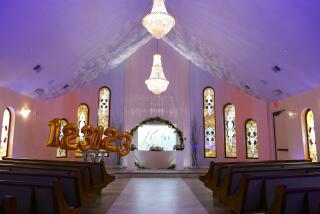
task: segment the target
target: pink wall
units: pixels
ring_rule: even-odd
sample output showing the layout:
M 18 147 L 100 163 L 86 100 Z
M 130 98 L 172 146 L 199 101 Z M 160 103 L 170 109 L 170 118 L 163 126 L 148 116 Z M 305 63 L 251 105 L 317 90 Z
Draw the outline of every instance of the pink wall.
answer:
M 5 109 L 9 106 L 13 109 L 15 113 L 11 116 L 14 118 L 13 124 L 11 124 L 13 128 L 11 135 L 13 150 L 10 147 L 9 151 L 9 155 L 18 155 L 21 151 L 28 150 L 28 141 L 26 137 L 30 130 L 31 125 L 29 120 L 24 118 L 20 114 L 19 116 L 19 111 L 24 107 L 31 107 L 32 99 L 12 91 L 4 88 L 0 88 L 0 127 L 1 127 L 0 131 L 1 133 L 2 125 L 3 113 Z M 31 113 L 30 117 L 34 117 L 34 112 Z
M 22 125 L 16 126 L 15 138 L 22 139 L 20 143 L 15 140 L 15 144 L 13 156 L 18 157 L 38 158 L 47 159 L 56 159 L 56 148 L 50 148 L 45 146 L 47 142 L 49 131 L 48 121 L 54 118 L 66 118 L 69 122 L 76 123 L 77 106 L 81 103 L 86 103 L 89 107 L 89 116 L 90 124 L 97 126 L 98 94 L 99 88 L 104 85 L 109 87 L 111 91 L 111 125 L 116 126 L 121 123 L 123 123 L 123 106 L 124 96 L 123 94 L 124 70 L 122 65 L 114 70 L 102 75 L 95 81 L 80 89 L 70 92 L 63 96 L 57 98 L 45 100 L 34 100 L 30 102 L 30 107 L 33 113 L 31 116 L 24 121 L 29 128 L 25 131 L 19 127 Z M 14 95 L 8 94 L 8 103 L 20 102 L 20 95 Z M 108 160 L 107 164 L 115 164 L 116 160 L 113 153 Z M 68 159 L 76 159 L 73 151 L 68 151 Z
M 289 157 L 292 159 L 300 159 L 307 158 L 308 151 L 307 144 L 305 137 L 305 124 L 304 126 L 305 111 L 310 108 L 313 111 L 315 120 L 315 128 L 317 140 L 317 144 L 318 156 L 320 151 L 319 135 L 320 131 L 320 99 L 318 98 L 320 93 L 320 87 L 285 99 L 278 102 L 277 109 L 273 103 L 269 105 L 270 112 L 272 112 L 284 109 L 294 111 L 297 115 L 291 119 L 287 114 L 287 117 L 283 117 L 283 123 L 281 124 L 286 124 L 286 130 L 287 128 L 286 136 L 287 142 L 289 142 L 288 146 L 289 152 Z
M 110 121 L 111 125 L 116 127 L 123 122 L 123 91 L 124 73 L 123 66 L 121 66 L 112 71 L 111 71 L 106 74 L 101 76 L 95 81 L 83 88 L 72 92 L 64 96 L 54 99 L 34 102 L 34 106 L 37 112 L 37 116 L 38 118 L 33 121 L 34 127 L 32 134 L 32 142 L 33 146 L 40 146 L 43 150 L 40 152 L 34 150 L 24 154 L 28 157 L 47 158 L 55 159 L 55 148 L 49 148 L 42 146 L 46 143 L 48 136 L 48 128 L 47 124 L 50 119 L 57 117 L 65 117 L 70 122 L 76 123 L 76 116 L 77 106 L 81 103 L 86 103 L 89 107 L 89 115 L 90 124 L 97 126 L 98 93 L 100 86 L 108 86 L 111 91 L 111 116 Z M 107 164 L 114 165 L 116 160 L 115 155 L 111 154 L 107 160 Z M 74 153 L 75 152 L 68 152 L 68 159 L 76 159 Z

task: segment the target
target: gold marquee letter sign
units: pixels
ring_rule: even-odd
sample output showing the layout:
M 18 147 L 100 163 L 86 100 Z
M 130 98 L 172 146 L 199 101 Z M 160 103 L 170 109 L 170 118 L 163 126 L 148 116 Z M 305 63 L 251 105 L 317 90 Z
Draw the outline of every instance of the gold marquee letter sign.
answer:
M 124 156 L 130 152 L 131 146 L 132 137 L 130 133 L 126 132 L 120 132 L 115 128 L 111 128 L 104 129 L 101 125 L 95 128 L 90 125 L 85 125 L 81 130 L 84 136 L 82 141 L 76 142 L 76 138 L 78 137 L 79 133 L 79 128 L 74 124 L 70 123 L 66 124 L 63 128 L 63 135 L 64 135 L 62 139 L 59 138 L 61 125 L 60 119 L 55 118 L 50 121 L 49 122 L 50 131 L 47 146 L 50 147 L 60 147 L 67 150 L 75 150 L 79 149 L 82 151 L 94 150 L 98 150 L 102 149 L 111 152 L 117 152 L 119 155 Z M 118 140 L 122 142 L 122 145 L 118 147 L 118 146 L 111 144 L 114 142 L 118 141 Z

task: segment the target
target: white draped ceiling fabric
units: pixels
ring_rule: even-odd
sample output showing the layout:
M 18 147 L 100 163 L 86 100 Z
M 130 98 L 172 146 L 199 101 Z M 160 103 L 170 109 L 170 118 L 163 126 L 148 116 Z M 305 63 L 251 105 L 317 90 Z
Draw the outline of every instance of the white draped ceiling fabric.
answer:
M 317 31 L 320 18 L 320 2 L 315 0 L 306 1 L 278 0 L 244 0 L 235 2 L 214 0 L 180 1 L 167 0 L 166 4 L 167 10 L 176 20 L 175 27 L 164 37 L 164 41 L 201 69 L 227 82 L 249 94 L 267 101 L 275 100 L 272 90 L 279 88 L 284 92 L 278 99 L 310 89 L 320 84 L 320 61 L 318 56 L 320 31 Z M 27 1 L 4 1 L 0 3 L 0 23 L 1 35 L 0 46 L 1 72 L 0 87 L 5 87 L 26 95 L 41 99 L 56 97 L 81 87 L 95 79 L 101 74 L 111 70 L 121 64 L 130 56 L 150 41 L 152 37 L 141 24 L 142 17 L 149 12 L 152 5 L 152 0 L 128 0 L 101 0 L 93 1 L 79 0 L 76 4 L 72 1 L 58 0 L 47 2 L 39 0 Z M 38 74 L 31 69 L 39 62 L 43 67 L 43 73 Z M 272 66 L 279 65 L 283 70 L 277 75 L 272 72 Z M 39 95 L 34 91 L 39 87 L 45 91 Z

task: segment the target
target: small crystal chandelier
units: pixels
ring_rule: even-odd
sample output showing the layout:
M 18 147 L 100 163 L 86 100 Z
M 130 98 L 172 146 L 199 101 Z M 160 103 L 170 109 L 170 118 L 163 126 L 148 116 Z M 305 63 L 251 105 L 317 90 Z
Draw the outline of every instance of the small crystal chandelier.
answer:
M 148 32 L 152 34 L 155 38 L 160 39 L 166 35 L 173 28 L 175 24 L 175 19 L 170 15 L 168 13 L 165 6 L 164 0 L 153 0 L 153 6 L 151 12 L 144 17 L 142 21 L 143 26 L 147 29 Z
M 145 83 L 150 91 L 157 95 L 161 94 L 162 92 L 166 91 L 167 88 L 169 84 L 169 82 L 165 77 L 162 66 L 161 61 L 161 55 L 159 54 L 154 54 L 153 57 L 153 64 L 151 72 L 149 79 L 145 80 Z M 157 42 L 157 47 L 158 45 L 158 40 Z

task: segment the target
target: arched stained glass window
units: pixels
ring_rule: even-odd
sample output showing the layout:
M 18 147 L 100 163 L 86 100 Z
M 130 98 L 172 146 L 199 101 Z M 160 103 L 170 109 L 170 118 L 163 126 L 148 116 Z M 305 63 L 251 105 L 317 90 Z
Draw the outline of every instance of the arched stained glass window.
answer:
M 204 138 L 205 146 L 204 157 L 207 158 L 215 158 L 216 156 L 216 152 L 215 123 L 215 93 L 213 89 L 214 88 L 208 87 L 204 89 L 203 94 L 203 107 L 204 127 Z
M 255 120 L 250 119 L 246 122 L 245 126 L 246 138 L 246 156 L 248 159 L 252 159 L 259 158 L 259 152 L 258 135 L 257 124 Z
M 11 113 L 9 109 L 7 109 L 9 108 L 5 109 L 3 116 L 2 127 L 1 136 L 0 153 L 0 160 L 2 160 L 2 158 L 7 156 L 8 154 L 10 140 L 11 122 Z
M 59 158 L 66 158 L 67 156 L 67 150 L 63 149 L 62 150 L 59 146 L 57 149 L 56 157 Z M 58 122 L 60 122 L 60 131 L 59 140 L 61 141 L 64 135 L 63 136 L 63 131 L 62 131 L 64 127 L 67 123 L 67 120 L 66 119 L 62 119 Z
M 101 87 L 99 91 L 99 99 L 98 118 L 98 125 L 105 127 L 103 128 L 108 128 L 109 126 L 109 120 L 111 101 L 111 96 L 110 89 L 107 87 Z
M 109 88 L 105 86 L 104 86 L 100 88 L 99 93 L 99 100 L 98 105 L 99 103 L 98 112 L 98 124 L 99 126 L 103 126 L 104 128 L 105 129 L 109 127 L 110 120 L 110 116 L 111 98 L 111 92 Z M 105 155 L 103 156 L 108 157 L 108 153 L 106 151 L 102 150 L 99 150 Z M 99 156 L 101 155 L 100 153 Z
M 89 108 L 87 104 L 81 104 L 78 106 L 77 115 L 77 123 L 79 130 L 79 134 L 76 140 L 78 141 L 76 142 L 84 140 L 84 135 L 81 131 L 81 130 L 84 126 L 88 124 L 89 120 Z M 77 150 L 76 153 L 76 157 L 82 157 L 82 154 L 80 150 Z
M 315 129 L 314 116 L 312 110 L 309 109 L 306 113 L 306 128 L 308 147 L 309 158 L 314 162 L 318 161 L 317 160 L 317 156 L 316 139 Z
M 228 158 L 235 158 L 237 157 L 236 138 L 235 115 L 235 106 L 232 104 L 227 104 L 224 108 L 224 117 L 225 137 L 225 156 Z

